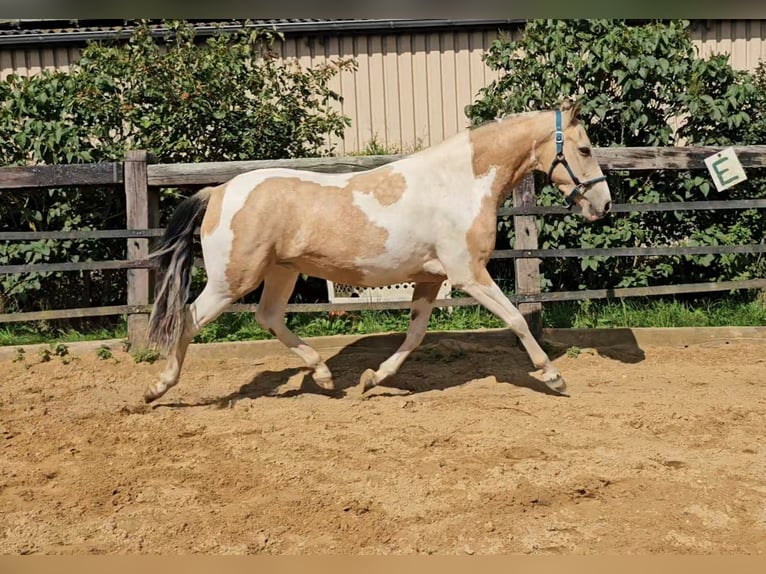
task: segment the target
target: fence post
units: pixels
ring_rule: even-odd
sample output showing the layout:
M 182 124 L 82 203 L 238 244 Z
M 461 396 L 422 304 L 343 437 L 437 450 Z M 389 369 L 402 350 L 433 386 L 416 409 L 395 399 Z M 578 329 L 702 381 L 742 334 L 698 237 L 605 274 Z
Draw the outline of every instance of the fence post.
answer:
M 127 229 L 146 229 L 159 227 L 159 193 L 148 188 L 147 172 L 148 154 L 143 150 L 129 150 L 126 154 L 124 165 L 124 179 L 126 202 Z M 149 305 L 153 290 L 153 275 L 149 269 L 128 269 L 127 274 L 127 305 Z M 148 313 L 129 313 L 127 325 L 128 337 L 131 349 L 142 349 L 146 347 L 146 336 L 148 325 Z M 149 239 L 131 238 L 128 241 L 127 251 L 128 261 L 147 259 L 149 252 Z
M 515 261 L 515 278 L 517 294 L 535 294 L 540 293 L 540 280 L 539 259 L 517 259 Z M 514 215 L 514 224 L 515 238 L 514 249 L 538 249 L 538 235 L 535 217 L 530 215 Z M 535 190 L 534 177 L 530 174 L 525 177 L 513 192 L 513 206 L 518 208 L 535 206 Z M 524 316 L 534 337 L 539 338 L 542 333 L 542 303 L 519 303 L 519 310 Z

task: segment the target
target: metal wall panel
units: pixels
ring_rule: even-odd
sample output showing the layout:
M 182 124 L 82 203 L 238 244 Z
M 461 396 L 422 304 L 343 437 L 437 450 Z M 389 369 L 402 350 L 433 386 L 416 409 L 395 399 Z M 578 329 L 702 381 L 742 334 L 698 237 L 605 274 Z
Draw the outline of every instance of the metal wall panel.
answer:
M 693 22 L 692 39 L 701 56 L 706 58 L 714 54 L 727 54 L 734 68 L 742 70 L 754 70 L 762 59 L 766 59 L 766 20 L 702 20 Z
M 304 65 L 316 65 L 343 58 L 355 58 L 357 69 L 334 79 L 331 87 L 344 98 L 339 108 L 351 118 L 351 126 L 345 130 L 344 142 L 335 142 L 339 153 L 358 152 L 374 142 L 388 150 L 407 152 L 437 143 L 469 125 L 463 110 L 495 76 L 482 61 L 483 54 L 498 34 L 490 32 L 431 32 L 427 33 L 342 36 L 334 38 L 288 38 L 281 46 L 281 56 L 286 59 L 296 58 Z

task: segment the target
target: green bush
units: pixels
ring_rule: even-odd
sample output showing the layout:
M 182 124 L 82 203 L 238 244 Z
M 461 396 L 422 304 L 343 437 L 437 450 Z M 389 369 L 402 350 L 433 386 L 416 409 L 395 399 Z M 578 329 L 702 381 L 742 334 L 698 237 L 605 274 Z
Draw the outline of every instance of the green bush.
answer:
M 555 107 L 564 95 L 573 95 L 583 103 L 582 116 L 589 120 L 588 132 L 595 146 L 739 145 L 763 142 L 766 135 L 766 71 L 762 66 L 755 75 L 733 70 L 724 54 L 700 59 L 691 41 L 687 21 L 668 21 L 637 24 L 612 20 L 536 20 L 528 23 L 520 40 L 499 39 L 485 55 L 486 64 L 501 74 L 466 111 L 474 124 L 510 113 Z M 568 247 L 596 248 L 683 245 L 715 245 L 759 243 L 766 234 L 766 221 L 763 210 L 713 211 L 619 214 L 592 226 L 573 215 L 538 218 L 541 247 L 554 249 Z M 634 286 L 745 278 L 765 275 L 764 261 L 755 255 L 697 256 L 618 258 L 595 257 L 542 260 L 544 290 Z M 615 202 L 644 203 L 766 197 L 763 174 L 749 169 L 749 181 L 724 192 L 717 193 L 706 172 L 653 171 L 612 173 L 608 178 Z M 561 195 L 538 179 L 541 205 L 561 205 Z M 501 221 L 499 242 L 502 246 L 513 244 L 512 222 Z
M 121 160 L 128 149 L 148 149 L 159 162 L 194 162 L 327 155 L 350 121 L 335 109 L 340 96 L 329 88 L 330 79 L 353 64 L 348 60 L 308 69 L 278 62 L 271 51 L 274 36 L 252 31 L 216 35 L 200 45 L 186 22 L 171 22 L 168 36 L 154 38 L 142 22 L 127 43 L 90 43 L 70 72 L 47 72 L 28 78 L 12 76 L 0 83 L 0 165 L 27 165 Z M 35 190 L 7 193 L 0 205 L 0 231 L 28 231 L 123 228 L 125 224 L 125 196 L 120 188 Z M 36 273 L 0 276 L 0 312 L 125 303 L 125 271 L 98 272 Z M 24 264 L 125 258 L 125 240 L 77 241 L 0 242 L 0 264 Z M 162 210 L 166 215 L 178 201 L 179 190 L 163 190 Z

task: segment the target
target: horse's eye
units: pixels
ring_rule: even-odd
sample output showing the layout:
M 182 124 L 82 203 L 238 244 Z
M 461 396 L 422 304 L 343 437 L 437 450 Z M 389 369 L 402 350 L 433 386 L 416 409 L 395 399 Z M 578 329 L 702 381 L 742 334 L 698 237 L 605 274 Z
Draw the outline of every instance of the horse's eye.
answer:
M 577 149 L 581 155 L 585 157 L 590 157 L 591 155 L 591 148 L 587 147 L 581 147 Z

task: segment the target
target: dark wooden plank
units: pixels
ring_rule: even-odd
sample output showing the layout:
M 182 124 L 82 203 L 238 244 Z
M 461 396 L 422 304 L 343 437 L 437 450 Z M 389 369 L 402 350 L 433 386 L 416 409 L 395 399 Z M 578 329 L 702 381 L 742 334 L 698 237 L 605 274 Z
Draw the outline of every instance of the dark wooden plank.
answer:
M 541 249 L 511 250 L 497 250 L 493 252 L 492 259 L 541 258 L 578 257 L 598 256 L 611 257 L 662 256 L 748 253 L 766 253 L 766 244 L 752 244 L 750 245 L 684 246 L 662 247 L 588 248 Z
M 82 271 L 126 269 L 147 269 L 151 267 L 148 260 L 143 260 L 129 261 L 121 260 L 73 262 L 38 264 L 22 264 L 4 265 L 0 266 L 0 274 L 9 274 L 43 272 L 59 272 Z
M 616 213 L 643 212 L 695 211 L 704 210 L 758 209 L 766 208 L 766 199 L 748 199 L 743 200 L 703 201 L 679 202 L 663 202 L 655 204 L 618 204 L 613 207 L 612 211 Z
M 364 156 L 242 161 L 234 162 L 216 162 L 185 164 L 160 164 L 148 166 L 148 182 L 150 186 L 193 185 L 204 185 L 220 183 L 246 171 L 270 167 L 283 167 L 316 171 L 341 172 L 371 169 L 403 157 L 399 155 L 386 156 Z M 101 163 L 41 166 L 17 166 L 0 168 L 0 189 L 11 189 L 66 186 L 71 185 L 117 185 L 123 182 L 123 170 L 120 163 L 112 162 Z M 644 148 L 595 148 L 594 153 L 604 170 L 688 169 L 704 169 L 703 159 L 723 149 L 722 147 L 648 147 Z M 734 146 L 741 162 L 746 169 L 766 167 L 766 146 Z
M 759 289 L 766 288 L 766 278 L 748 280 L 702 283 L 626 288 L 603 289 L 531 294 L 510 294 L 508 299 L 517 304 L 536 302 L 545 302 L 613 298 L 671 295 L 685 293 L 705 293 L 745 289 Z M 315 312 L 402 309 L 408 309 L 411 303 L 407 301 L 399 302 L 389 301 L 373 303 L 313 304 L 292 304 L 287 307 L 287 312 Z M 435 307 L 456 307 L 476 305 L 475 299 L 467 297 L 436 300 Z M 254 311 L 258 305 L 233 305 L 230 311 Z
M 136 229 L 134 230 L 88 230 L 66 231 L 21 232 L 0 232 L 0 241 L 36 241 L 44 239 L 57 240 L 119 239 L 138 238 L 153 238 L 162 236 L 164 229 Z
M 745 289 L 757 289 L 766 288 L 766 278 L 749 280 L 657 286 L 626 288 L 602 289 L 532 294 L 511 294 L 507 297 L 516 304 L 528 303 L 628 297 L 671 295 L 685 293 L 704 293 Z M 412 303 L 408 301 L 381 301 L 372 303 L 341 303 L 291 304 L 287 306 L 287 312 L 317 312 L 409 309 Z M 476 299 L 468 297 L 460 297 L 451 299 L 440 299 L 435 302 L 435 307 L 457 307 L 477 305 Z M 234 304 L 226 312 L 254 312 L 257 308 L 257 304 Z
M 412 304 L 411 301 L 377 301 L 379 302 L 327 303 L 309 303 L 289 304 L 287 307 L 287 312 L 318 312 L 341 311 L 362 311 L 385 310 L 409 310 Z M 475 305 L 479 304 L 472 298 L 462 297 L 454 299 L 441 299 L 435 301 L 435 306 L 440 307 L 454 307 Z M 257 309 L 257 304 L 234 304 L 225 312 L 255 312 Z
M 594 148 L 594 154 L 603 170 L 624 170 L 628 171 L 664 169 L 675 170 L 698 169 L 705 169 L 704 159 L 726 148 L 709 146 L 711 147 L 656 147 L 628 148 L 611 147 L 607 148 Z M 744 168 L 761 168 L 766 167 L 766 145 L 734 146 L 735 151 Z
M 404 157 L 399 155 L 388 155 L 384 156 L 359 156 L 287 159 L 175 164 L 154 164 L 148 166 L 148 182 L 150 186 L 199 185 L 209 185 L 222 183 L 240 174 L 257 169 L 274 168 L 285 168 L 334 173 L 352 172 L 375 168 Z
M 64 240 L 107 239 L 150 238 L 161 237 L 164 232 L 161 228 L 149 229 L 46 231 L 34 232 L 20 231 L 0 232 L 0 241 L 35 241 L 43 239 Z M 707 210 L 766 208 L 766 199 L 716 201 L 700 202 L 669 202 L 657 204 L 615 204 L 612 211 L 616 213 L 623 213 L 632 211 L 653 212 Z M 564 215 L 570 213 L 564 206 L 534 206 L 518 208 L 503 208 L 499 210 L 498 216 L 527 215 Z M 199 228 L 194 232 L 199 236 Z
M 120 185 L 123 181 L 123 171 L 121 163 L 109 162 L 102 163 L 58 165 L 19 166 L 9 167 L 0 167 L 0 190 L 9 189 L 38 188 L 94 185 Z
M 148 156 L 145 150 L 129 150 L 126 155 L 124 166 L 127 229 L 144 229 L 159 226 L 159 195 L 156 188 L 150 189 L 147 183 L 147 174 Z M 132 306 L 149 304 L 153 290 L 153 273 L 147 268 L 132 268 L 127 271 L 127 303 Z M 148 328 L 148 315 L 142 314 L 129 314 L 127 324 L 128 338 L 133 349 L 141 349 L 146 347 L 146 336 Z M 127 256 L 130 262 L 143 261 L 149 256 L 149 239 L 133 238 L 128 240 Z
M 540 268 L 538 259 L 526 258 L 518 258 L 514 261 L 516 292 L 524 294 L 535 294 L 540 293 Z M 538 250 L 538 234 L 535 216 L 528 215 L 518 215 L 513 217 L 515 234 L 514 249 L 518 251 L 531 250 Z M 515 207 L 524 208 L 535 205 L 535 187 L 533 175 L 527 175 L 513 191 L 513 203 Z M 542 332 L 542 307 L 540 303 L 524 303 L 519 306 L 519 310 L 524 317 L 534 337 L 539 338 Z
M 611 209 L 612 213 L 651 212 L 686 211 L 711 210 L 750 209 L 759 209 L 766 208 L 766 199 L 748 199 L 746 200 L 698 201 L 682 202 L 666 202 L 647 204 L 614 204 Z M 563 206 L 540 206 L 536 205 L 528 207 L 505 207 L 499 209 L 498 216 L 525 215 L 564 215 L 578 212 L 577 208 L 570 210 Z
M 724 246 L 692 246 L 658 247 L 648 248 L 644 247 L 563 249 L 549 250 L 544 249 L 498 250 L 493 252 L 492 259 L 509 259 L 600 256 L 607 257 L 665 256 L 747 253 L 766 253 L 766 244 L 752 244 L 754 245 Z M 41 272 L 90 271 L 94 270 L 135 269 L 150 269 L 151 266 L 147 258 L 134 260 L 91 261 L 38 264 L 17 264 L 0 266 L 0 274 L 7 274 Z M 203 267 L 201 259 L 195 259 L 195 266 Z
M 686 284 L 627 288 L 600 289 L 549 293 L 511 297 L 517 301 L 525 301 L 529 300 L 546 302 L 595 299 L 672 295 L 684 293 L 706 293 L 745 289 L 761 289 L 766 288 L 766 278 L 749 280 Z
M 0 241 L 33 241 L 41 239 L 97 239 L 120 238 L 153 238 L 162 236 L 164 229 L 112 230 L 47 231 L 37 232 L 24 232 L 20 231 L 0 232 Z M 666 202 L 655 204 L 615 204 L 612 209 L 612 213 L 643 212 L 692 211 L 701 210 L 754 209 L 766 208 L 766 199 L 751 199 L 747 200 L 702 201 L 694 202 Z M 518 215 L 565 215 L 573 212 L 563 206 L 533 206 L 501 208 L 498 213 L 499 217 Z M 199 236 L 199 227 L 194 231 Z
M 148 169 L 149 186 L 190 185 L 207 185 L 221 183 L 250 170 L 276 167 L 329 172 L 345 172 L 369 169 L 400 159 L 401 155 L 385 156 L 365 156 L 308 158 L 179 164 L 162 164 L 150 165 Z M 704 159 L 724 148 L 720 147 L 647 147 L 643 148 L 595 148 L 594 153 L 604 170 L 622 170 L 626 171 L 660 169 L 704 169 Z M 745 168 L 755 168 L 766 167 L 766 146 L 735 146 L 736 153 Z
M 121 305 L 117 306 L 113 306 L 81 308 L 58 310 L 51 310 L 32 312 L 10 313 L 0 314 L 0 323 L 22 322 L 33 321 L 63 319 L 81 318 L 90 317 L 99 317 L 125 314 L 131 312 L 136 312 L 141 310 L 127 305 Z

